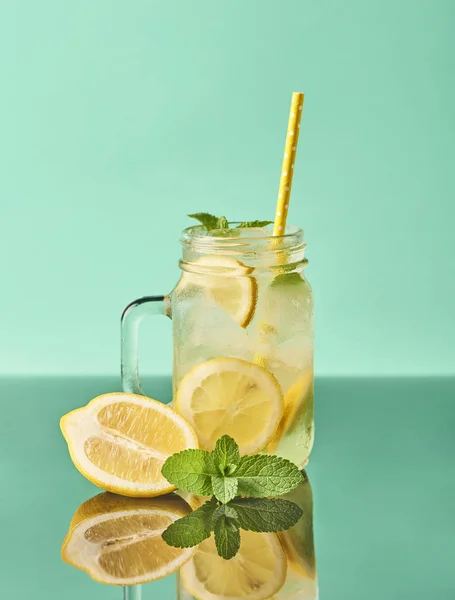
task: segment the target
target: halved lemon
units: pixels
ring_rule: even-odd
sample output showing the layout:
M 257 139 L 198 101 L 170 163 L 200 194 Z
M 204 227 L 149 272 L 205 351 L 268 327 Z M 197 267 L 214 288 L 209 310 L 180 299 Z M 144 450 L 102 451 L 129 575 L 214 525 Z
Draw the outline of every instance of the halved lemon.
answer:
M 242 454 L 251 454 L 262 450 L 272 438 L 283 414 L 283 401 L 281 389 L 276 379 L 270 373 L 260 366 L 243 360 L 232 358 L 215 358 L 200 364 L 187 373 L 178 386 L 174 404 L 175 408 L 192 426 L 196 432 L 201 448 L 212 450 L 217 439 L 224 434 L 228 434 L 236 440 Z
M 62 557 L 65 562 L 88 573 L 94 579 L 102 583 L 113 585 L 135 585 L 155 580 L 168 575 L 180 568 L 193 554 L 194 549 L 181 549 L 168 546 L 161 537 L 162 532 L 174 521 L 190 512 L 190 508 L 184 500 L 174 494 L 154 499 L 137 499 L 127 498 L 109 493 L 101 493 L 82 504 L 76 512 L 71 522 L 68 533 L 62 545 Z
M 196 266 L 202 266 L 208 271 L 213 267 L 213 274 L 208 273 L 195 273 L 185 272 L 177 288 L 183 289 L 188 285 L 193 285 L 205 290 L 213 300 L 231 316 L 244 329 L 251 321 L 254 315 L 257 301 L 257 283 L 255 278 L 250 276 L 252 269 L 240 262 L 228 257 L 218 256 L 202 256 L 192 263 Z
M 185 449 L 198 447 L 197 437 L 191 426 L 170 407 L 144 396 L 124 393 L 111 393 L 94 398 L 86 407 L 75 410 L 62 417 L 60 426 L 67 443 L 72 460 L 77 469 L 94 484 L 106 490 L 129 496 L 157 496 L 176 489 L 161 475 L 161 468 L 164 462 L 170 455 Z
M 309 369 L 292 385 L 284 396 L 284 413 L 276 432 L 268 447 L 268 451 L 273 454 L 285 433 L 289 430 L 295 421 L 297 416 L 300 415 L 312 398 L 313 382 L 313 371 Z
M 217 552 L 213 536 L 201 543 L 193 556 L 182 568 L 180 572 L 183 587 L 186 591 L 199 600 L 265 600 L 274 595 L 284 585 L 286 574 L 286 559 L 278 538 L 274 533 L 258 533 L 242 530 L 240 548 L 235 557 L 228 561 L 220 557 Z

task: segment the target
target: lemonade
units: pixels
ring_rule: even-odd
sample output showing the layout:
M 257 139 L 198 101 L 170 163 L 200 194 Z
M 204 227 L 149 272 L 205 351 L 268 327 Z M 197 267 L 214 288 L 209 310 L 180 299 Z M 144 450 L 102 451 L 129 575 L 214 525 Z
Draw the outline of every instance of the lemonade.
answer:
M 229 235 L 219 237 L 207 234 L 201 226 L 186 229 L 183 235 L 182 277 L 170 297 L 174 340 L 174 367 L 173 372 L 174 408 L 188 420 L 198 435 L 201 447 L 211 450 L 217 437 L 226 433 L 232 436 L 246 453 L 265 451 L 290 459 L 302 468 L 307 463 L 313 442 L 313 295 L 303 272 L 305 266 L 303 232 L 290 226 L 285 235 L 275 239 L 268 228 L 230 230 Z

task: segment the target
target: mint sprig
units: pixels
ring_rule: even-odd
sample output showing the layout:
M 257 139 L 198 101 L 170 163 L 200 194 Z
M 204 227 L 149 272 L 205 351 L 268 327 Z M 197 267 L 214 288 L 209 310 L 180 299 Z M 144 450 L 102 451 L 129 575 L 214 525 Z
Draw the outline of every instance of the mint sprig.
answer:
M 213 495 L 213 489 L 211 480 L 212 476 L 217 476 L 219 472 L 215 465 L 213 454 L 203 450 L 195 449 L 190 449 L 175 454 L 168 458 L 163 465 L 161 472 L 165 478 L 179 489 L 200 495 L 207 496 Z
M 238 487 L 238 482 L 237 478 L 233 477 L 228 477 L 221 475 L 212 476 L 211 482 L 214 496 L 221 502 L 225 505 L 237 495 Z
M 240 456 L 239 447 L 231 437 L 227 435 L 224 435 L 217 440 L 213 453 L 213 459 L 220 473 L 225 476 L 231 476 L 236 470 L 240 462 Z
M 290 492 L 303 482 L 302 474 L 296 465 L 286 459 L 277 456 L 263 455 L 252 455 L 242 457 L 239 465 L 234 474 L 238 481 L 238 494 L 242 496 L 253 497 L 260 497 L 279 496 Z
M 199 221 L 204 228 L 208 231 L 219 228 L 218 221 L 220 220 L 216 217 L 208 213 L 195 213 L 193 214 L 189 214 L 188 216 Z
M 218 554 L 227 560 L 236 555 L 240 545 L 240 529 L 256 532 L 274 532 L 286 530 L 294 525 L 302 515 L 302 509 L 296 504 L 287 500 L 271 497 L 288 493 L 304 482 L 304 478 L 297 466 L 285 459 L 276 456 L 262 455 L 240 456 L 239 448 L 234 439 L 225 434 L 217 441 L 213 452 L 193 449 L 180 452 L 168 458 L 162 468 L 162 473 L 171 484 L 186 492 L 213 497 L 201 507 L 171 524 L 162 534 L 163 538 L 169 545 L 184 548 L 196 545 L 208 538 L 213 531 Z
M 236 229 L 258 227 L 264 227 L 274 222 L 272 221 L 260 220 L 250 221 L 246 221 L 239 224 L 234 228 L 230 228 L 228 220 L 225 216 L 217 217 L 209 213 L 194 213 L 187 215 L 191 218 L 198 220 L 207 231 L 213 235 L 235 235 Z
M 204 450 L 190 449 L 173 455 L 166 460 L 162 468 L 162 474 L 169 482 L 181 490 L 195 494 L 209 496 L 214 495 L 221 503 L 227 503 L 237 495 L 249 497 L 265 497 L 282 495 L 291 491 L 303 482 L 303 477 L 297 466 L 285 459 L 277 456 L 263 455 L 252 455 L 240 457 L 238 446 L 234 439 L 224 434 L 218 441 L 212 454 Z
M 273 221 L 267 221 L 256 220 L 252 221 L 249 221 L 243 222 L 238 225 L 237 224 L 237 228 L 261 228 L 273 223 Z

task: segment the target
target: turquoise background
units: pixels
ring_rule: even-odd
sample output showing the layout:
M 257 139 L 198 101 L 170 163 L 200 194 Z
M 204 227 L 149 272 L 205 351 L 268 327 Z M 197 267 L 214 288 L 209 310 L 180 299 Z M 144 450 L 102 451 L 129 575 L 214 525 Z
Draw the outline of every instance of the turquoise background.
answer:
M 3 84 L 0 99 L 0 186 L 1 326 L 0 367 L 2 373 L 117 374 L 119 367 L 119 317 L 123 306 L 138 296 L 169 291 L 178 277 L 179 231 L 189 223 L 185 213 L 206 210 L 236 219 L 265 218 L 273 216 L 291 91 L 307 92 L 289 221 L 304 226 L 308 243 L 309 277 L 316 294 L 316 370 L 319 375 L 451 374 L 455 372 L 453 247 L 455 128 L 454 103 L 455 38 L 453 34 L 455 4 L 452 0 L 240 1 L 161 2 L 150 0 L 6 1 L 0 5 L 0 52 Z M 160 319 L 143 327 L 143 371 L 168 374 L 171 363 L 170 324 Z

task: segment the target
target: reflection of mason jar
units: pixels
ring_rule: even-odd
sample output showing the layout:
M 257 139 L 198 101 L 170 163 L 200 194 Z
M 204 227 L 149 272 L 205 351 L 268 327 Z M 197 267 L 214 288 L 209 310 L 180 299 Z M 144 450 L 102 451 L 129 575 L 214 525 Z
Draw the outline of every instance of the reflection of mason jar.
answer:
M 241 542 L 238 554 L 230 560 L 225 560 L 217 555 L 213 536 L 200 544 L 191 559 L 182 566 L 178 577 L 177 600 L 317 600 L 318 594 L 313 533 L 313 504 L 311 487 L 307 477 L 300 487 L 284 497 L 298 504 L 303 509 L 303 515 L 297 524 L 289 530 L 279 533 L 257 533 L 241 530 Z M 197 499 L 193 499 L 193 507 L 198 505 Z

